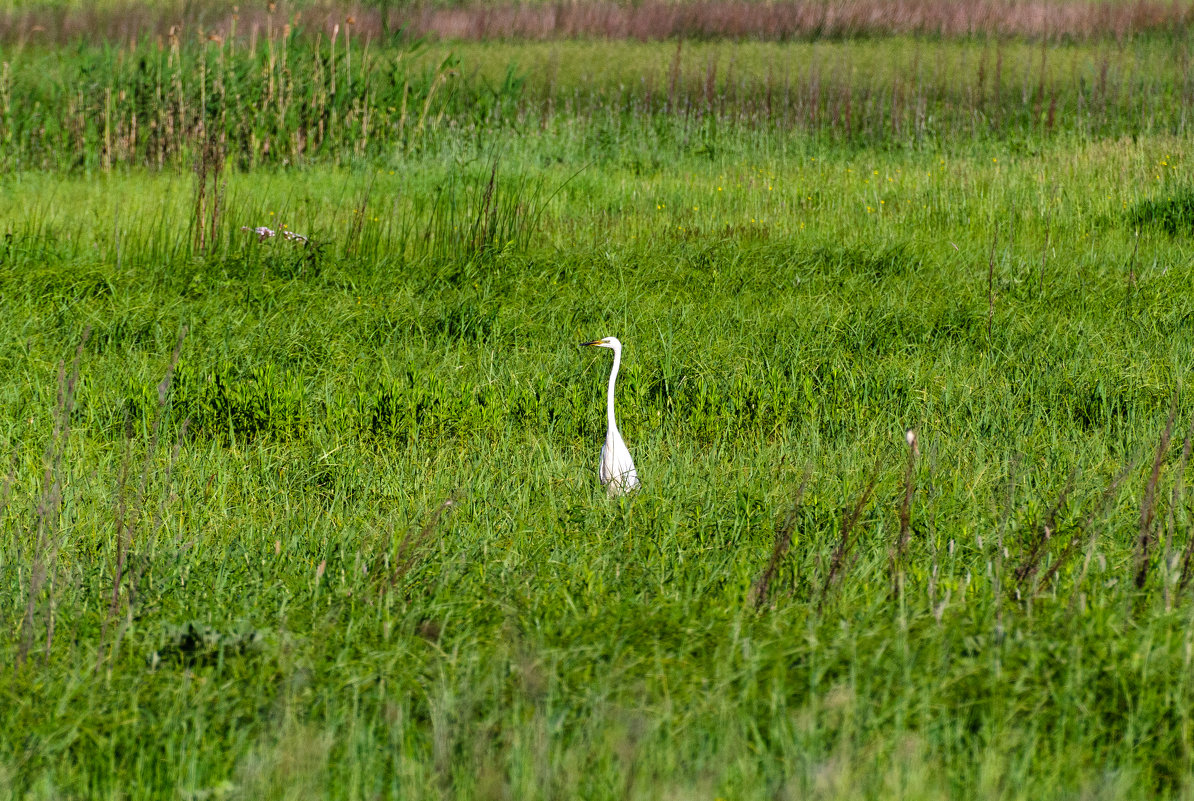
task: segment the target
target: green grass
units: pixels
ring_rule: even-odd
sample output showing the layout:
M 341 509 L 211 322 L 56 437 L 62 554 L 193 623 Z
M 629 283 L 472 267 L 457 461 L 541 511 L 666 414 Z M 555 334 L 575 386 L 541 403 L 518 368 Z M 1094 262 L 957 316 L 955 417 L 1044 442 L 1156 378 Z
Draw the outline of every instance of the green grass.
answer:
M 1178 588 L 1190 527 L 1181 451 L 1194 404 L 1181 389 L 1192 362 L 1189 144 L 1161 77 L 1098 127 L 1001 124 L 978 136 L 808 133 L 728 110 L 716 127 L 635 96 L 619 107 L 576 101 L 579 76 L 551 87 L 529 77 L 518 119 L 463 124 L 468 105 L 446 105 L 442 126 L 361 154 L 344 145 L 287 166 L 227 160 L 216 237 L 197 248 L 189 151 L 159 169 L 137 163 L 103 165 L 93 139 L 82 161 L 5 172 L 0 190 L 0 443 L 7 480 L 0 538 L 0 796 L 19 798 L 962 798 L 1187 797 L 1191 794 L 1191 588 Z M 608 500 L 596 480 L 608 356 L 575 345 L 608 334 L 626 343 L 617 414 L 644 486 L 628 499 Z M 901 594 L 893 596 L 891 555 L 899 537 L 909 428 L 920 438 Z M 489 44 L 461 49 L 462 80 L 500 74 L 519 49 Z M 630 63 L 668 63 L 676 47 L 581 45 L 617 72 Z M 885 64 L 910 45 L 881 41 L 844 45 L 875 60 L 858 86 L 891 79 Z M 56 432 L 60 368 L 75 393 L 68 437 Z M 755 589 L 784 530 L 792 534 L 761 604 Z M 310 246 L 240 231 L 261 224 L 308 234 Z M 1176 420 L 1152 491 L 1149 476 L 1171 407 Z M 1140 518 L 1154 534 L 1138 589 Z M 1016 50 L 1015 69 L 1031 75 L 1039 49 Z M 1136 128 L 1141 101 L 1170 122 Z

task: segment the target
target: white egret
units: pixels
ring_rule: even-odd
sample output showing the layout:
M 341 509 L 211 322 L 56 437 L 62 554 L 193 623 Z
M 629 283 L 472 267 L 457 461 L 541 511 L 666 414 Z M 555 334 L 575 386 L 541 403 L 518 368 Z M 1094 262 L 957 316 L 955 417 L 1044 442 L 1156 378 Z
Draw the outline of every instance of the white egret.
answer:
M 602 448 L 599 470 L 600 479 L 610 496 L 623 494 L 635 489 L 640 485 L 631 455 L 622 438 L 616 423 L 614 407 L 615 383 L 620 365 L 622 343 L 615 337 L 607 337 L 602 339 L 583 343 L 582 346 L 591 346 L 608 348 L 614 351 L 613 363 L 608 384 L 607 405 L 608 427 L 605 442 Z

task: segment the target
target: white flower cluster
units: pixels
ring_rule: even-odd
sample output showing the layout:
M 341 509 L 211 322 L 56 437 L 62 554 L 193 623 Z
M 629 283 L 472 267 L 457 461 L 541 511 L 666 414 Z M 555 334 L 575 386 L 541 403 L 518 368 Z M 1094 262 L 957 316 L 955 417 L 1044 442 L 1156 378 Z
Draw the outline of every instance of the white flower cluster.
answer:
M 278 232 L 265 226 L 250 227 L 242 225 L 241 230 L 255 233 L 259 238 L 259 242 L 276 236 Z M 308 237 L 292 231 L 285 230 L 281 232 L 284 239 L 291 241 L 295 241 L 304 243 L 308 242 Z

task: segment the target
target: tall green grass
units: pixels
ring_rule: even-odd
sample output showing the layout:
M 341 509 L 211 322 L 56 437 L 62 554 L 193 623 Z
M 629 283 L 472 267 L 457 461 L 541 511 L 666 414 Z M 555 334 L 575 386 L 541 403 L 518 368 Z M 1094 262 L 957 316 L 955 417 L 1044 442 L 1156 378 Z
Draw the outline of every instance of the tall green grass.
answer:
M 159 166 L 137 155 L 103 170 L 92 141 L 82 157 L 9 167 L 0 196 L 0 507 L 0 788 L 11 797 L 775 798 L 1175 798 L 1190 795 L 1191 529 L 1184 480 L 1190 419 L 1189 146 L 1168 96 L 1177 69 L 1122 82 L 1100 128 L 1059 114 L 1050 128 L 1017 93 L 1004 120 L 914 143 L 908 130 L 876 122 L 868 135 L 784 126 L 751 110 L 775 57 L 856 58 L 858 87 L 900 84 L 888 69 L 919 46 L 899 41 L 741 48 L 712 112 L 682 98 L 688 60 L 727 51 L 682 49 L 674 97 L 662 87 L 677 46 L 557 45 L 602 57 L 588 85 L 566 57 L 551 84 L 528 79 L 510 118 L 466 126 L 453 99 L 419 141 L 363 151 L 336 137 L 298 163 L 249 158 L 233 136 L 204 186 L 220 198 L 213 236 L 196 239 L 198 178 L 184 147 Z M 645 486 L 628 499 L 608 500 L 596 480 L 608 362 L 574 345 L 607 334 L 626 343 L 617 414 Z M 461 84 L 526 73 L 543 50 L 492 44 L 459 50 Z M 1005 75 L 1037 76 L 1039 49 L 1004 44 Z M 947 59 L 920 91 L 948 107 L 954 71 Z M 998 54 L 996 45 L 932 43 L 941 58 Z M 1172 42 L 1137 42 L 1121 58 L 1164 58 Z M 625 101 L 600 92 L 643 67 Z M 1085 64 L 1082 48 L 1048 52 L 1048 64 Z M 306 243 L 242 231 L 259 225 L 306 235 Z M 66 138 L 45 152 L 76 154 Z

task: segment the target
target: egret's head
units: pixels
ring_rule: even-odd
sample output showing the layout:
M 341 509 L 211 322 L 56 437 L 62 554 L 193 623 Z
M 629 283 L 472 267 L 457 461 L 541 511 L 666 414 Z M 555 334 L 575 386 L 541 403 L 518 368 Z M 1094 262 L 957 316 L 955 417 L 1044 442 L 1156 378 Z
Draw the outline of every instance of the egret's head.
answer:
M 581 343 L 582 346 L 604 347 L 616 350 L 621 350 L 621 342 L 615 337 L 606 337 L 601 339 L 587 342 Z

